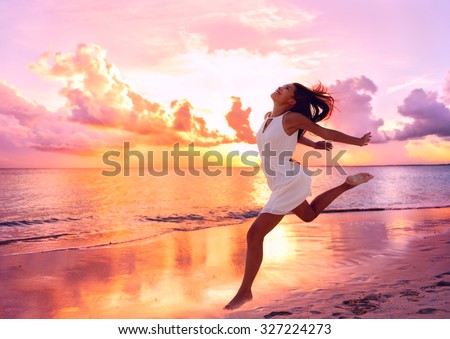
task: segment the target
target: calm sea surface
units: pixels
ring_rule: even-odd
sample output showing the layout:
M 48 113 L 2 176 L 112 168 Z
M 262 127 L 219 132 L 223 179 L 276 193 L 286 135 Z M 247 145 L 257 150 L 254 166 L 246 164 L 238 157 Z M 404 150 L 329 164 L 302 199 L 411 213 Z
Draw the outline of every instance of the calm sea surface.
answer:
M 25 253 L 115 245 L 143 239 L 156 238 L 168 232 L 181 232 L 240 223 L 249 218 L 256 217 L 270 195 L 262 170 L 251 176 L 242 175 L 243 171 L 249 174 L 250 170 L 235 168 L 226 173 L 226 169 L 219 169 L 222 173 L 217 176 L 209 176 L 200 170 L 200 176 L 171 174 L 158 177 L 148 175 L 141 177 L 135 172 L 128 176 L 104 177 L 99 169 L 0 169 L 0 256 Z M 372 181 L 345 193 L 328 208 L 328 213 L 351 212 L 360 210 L 425 208 L 450 206 L 450 166 L 382 166 L 378 167 L 346 167 L 345 170 L 349 175 L 363 171 L 376 175 Z M 325 168 L 321 168 L 323 174 L 313 177 L 312 186 L 313 197 L 343 181 L 346 177 L 335 170 L 327 174 Z

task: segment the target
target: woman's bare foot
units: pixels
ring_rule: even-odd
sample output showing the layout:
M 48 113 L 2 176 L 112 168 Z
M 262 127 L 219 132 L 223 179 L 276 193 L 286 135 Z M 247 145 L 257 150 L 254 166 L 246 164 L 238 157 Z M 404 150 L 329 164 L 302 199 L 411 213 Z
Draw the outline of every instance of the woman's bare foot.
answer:
M 247 292 L 241 293 L 239 293 L 223 308 L 227 310 L 232 310 L 240 308 L 241 306 L 247 302 L 251 301 L 253 297 L 251 291 Z
M 359 173 L 354 175 L 348 176 L 345 182 L 348 185 L 353 187 L 367 182 L 373 178 L 374 178 L 374 176 L 368 173 Z

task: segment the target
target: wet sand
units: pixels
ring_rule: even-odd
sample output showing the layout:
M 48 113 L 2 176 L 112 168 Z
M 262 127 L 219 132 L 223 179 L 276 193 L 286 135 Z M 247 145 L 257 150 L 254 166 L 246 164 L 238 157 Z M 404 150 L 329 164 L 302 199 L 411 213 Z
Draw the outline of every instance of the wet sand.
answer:
M 233 296 L 241 281 L 245 256 L 245 236 L 252 219 L 242 224 L 189 232 L 178 232 L 151 239 L 97 248 L 58 251 L 0 257 L 0 272 L 2 279 L 0 294 L 0 318 L 398 318 L 450 318 L 450 208 L 338 213 L 323 214 L 312 223 L 305 224 L 292 215 L 287 215 L 265 240 L 265 259 L 253 288 L 254 300 L 234 312 L 221 309 Z
M 294 289 L 275 302 L 255 308 L 233 313 L 232 318 L 268 318 L 337 319 L 426 319 L 450 319 L 450 233 L 442 234 L 426 236 L 418 239 L 411 240 L 403 255 L 383 256 L 365 263 L 348 271 L 348 278 L 337 281 L 329 281 L 320 288 L 306 291 L 299 289 Z

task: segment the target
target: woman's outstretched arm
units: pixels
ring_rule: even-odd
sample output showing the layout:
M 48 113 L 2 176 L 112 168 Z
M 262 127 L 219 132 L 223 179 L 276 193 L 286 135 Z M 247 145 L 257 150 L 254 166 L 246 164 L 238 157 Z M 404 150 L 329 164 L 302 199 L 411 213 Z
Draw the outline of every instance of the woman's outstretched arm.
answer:
M 331 150 L 333 147 L 332 143 L 329 141 L 321 141 L 315 142 L 303 136 L 302 136 L 297 140 L 297 144 L 298 143 L 308 146 L 312 148 L 317 149 Z
M 371 132 L 367 133 L 360 138 L 351 136 L 336 130 L 325 128 L 313 122 L 306 117 L 300 114 L 291 112 L 285 114 L 283 123 L 286 131 L 289 135 L 296 131 L 300 129 L 306 130 L 320 137 L 325 140 L 329 140 L 353 145 L 361 146 L 365 146 L 370 142 L 371 138 Z

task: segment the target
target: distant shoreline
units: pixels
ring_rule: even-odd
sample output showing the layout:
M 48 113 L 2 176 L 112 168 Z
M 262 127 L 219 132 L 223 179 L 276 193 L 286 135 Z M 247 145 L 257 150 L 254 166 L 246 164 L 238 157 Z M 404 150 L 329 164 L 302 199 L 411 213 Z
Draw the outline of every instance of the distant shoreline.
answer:
M 450 163 L 444 163 L 442 164 L 399 164 L 377 165 L 342 165 L 341 167 L 345 168 L 362 167 L 406 167 L 429 166 L 450 166 Z M 49 167 L 51 168 L 43 167 L 0 167 L 0 170 L 28 170 L 37 169 L 41 170 L 46 169 L 46 170 L 65 169 L 92 169 L 105 170 L 101 167 Z M 231 168 L 238 169 L 244 169 L 253 168 L 250 166 L 234 166 Z M 317 165 L 319 166 L 312 166 L 310 167 L 318 168 L 333 167 L 329 166 Z M 190 169 L 187 167 L 180 167 L 180 169 Z M 138 169 L 140 168 L 134 167 L 130 169 Z M 229 168 L 223 166 L 218 168 Z M 213 166 L 209 167 L 217 168 Z

